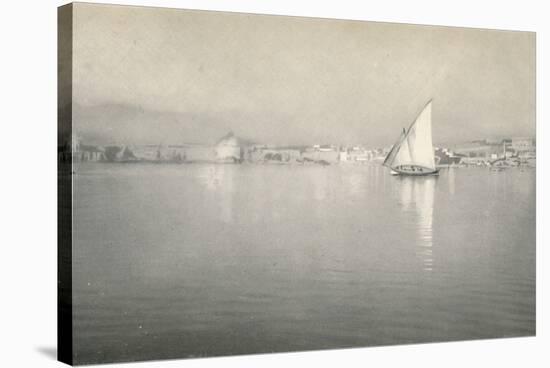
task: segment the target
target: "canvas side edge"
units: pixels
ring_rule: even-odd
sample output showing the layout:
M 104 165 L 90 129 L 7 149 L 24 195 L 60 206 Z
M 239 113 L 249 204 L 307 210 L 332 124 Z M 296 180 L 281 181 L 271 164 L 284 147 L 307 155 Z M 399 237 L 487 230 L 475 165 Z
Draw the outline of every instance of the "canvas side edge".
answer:
M 58 119 L 58 149 L 57 153 L 58 165 L 58 239 L 57 298 L 58 302 L 57 311 L 57 360 L 70 365 L 74 364 L 73 333 L 72 273 L 72 222 L 73 218 L 72 203 L 72 149 L 71 145 L 72 129 L 72 73 L 73 51 L 73 4 L 68 4 L 58 8 L 57 19 L 58 32 L 57 36 L 58 58 L 57 70 L 58 82 L 57 89 Z

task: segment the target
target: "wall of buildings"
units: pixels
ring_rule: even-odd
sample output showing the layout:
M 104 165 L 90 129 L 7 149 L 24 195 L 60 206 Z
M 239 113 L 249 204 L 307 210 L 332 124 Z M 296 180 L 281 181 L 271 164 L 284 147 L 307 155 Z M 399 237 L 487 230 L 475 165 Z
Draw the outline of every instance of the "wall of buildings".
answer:
M 510 148 L 515 151 L 519 152 L 534 151 L 535 149 L 535 142 L 533 138 L 523 137 L 515 137 L 511 139 Z
M 170 145 L 166 146 L 158 145 L 137 145 L 135 146 L 131 146 L 130 148 L 133 153 L 135 157 L 142 161 L 151 162 L 181 162 L 186 161 L 186 157 L 187 153 L 186 147 L 182 146 L 178 146 Z
M 302 158 L 309 160 L 316 161 L 323 161 L 330 164 L 334 164 L 339 162 L 340 156 L 340 152 L 334 150 L 330 151 L 312 150 L 307 150 L 302 153 Z
M 189 146 L 186 151 L 186 162 L 212 162 L 216 160 L 216 155 L 214 147 L 210 146 Z

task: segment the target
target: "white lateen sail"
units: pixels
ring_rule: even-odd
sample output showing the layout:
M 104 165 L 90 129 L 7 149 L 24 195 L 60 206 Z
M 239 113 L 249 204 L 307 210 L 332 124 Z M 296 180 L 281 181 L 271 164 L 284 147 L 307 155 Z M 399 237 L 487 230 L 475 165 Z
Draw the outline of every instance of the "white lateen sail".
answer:
M 404 174 L 422 174 L 436 171 L 432 138 L 432 129 L 431 125 L 432 109 L 432 101 L 430 100 L 426 105 L 422 111 L 411 125 L 408 130 L 403 132 L 398 141 L 394 145 L 384 161 L 384 165 Z

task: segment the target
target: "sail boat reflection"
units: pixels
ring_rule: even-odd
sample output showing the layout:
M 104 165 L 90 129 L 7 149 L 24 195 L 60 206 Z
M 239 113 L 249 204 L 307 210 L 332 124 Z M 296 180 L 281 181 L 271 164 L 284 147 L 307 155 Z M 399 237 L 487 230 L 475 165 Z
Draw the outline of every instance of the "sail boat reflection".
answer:
M 448 169 L 448 179 L 449 191 L 450 195 L 454 195 L 455 193 L 455 169 L 451 167 L 451 168 Z
M 434 266 L 433 241 L 433 213 L 435 185 L 437 177 L 400 177 L 398 182 L 400 201 L 405 214 L 409 216 L 410 224 L 414 227 L 416 234 L 416 254 L 422 261 L 424 270 L 429 272 L 433 270 Z

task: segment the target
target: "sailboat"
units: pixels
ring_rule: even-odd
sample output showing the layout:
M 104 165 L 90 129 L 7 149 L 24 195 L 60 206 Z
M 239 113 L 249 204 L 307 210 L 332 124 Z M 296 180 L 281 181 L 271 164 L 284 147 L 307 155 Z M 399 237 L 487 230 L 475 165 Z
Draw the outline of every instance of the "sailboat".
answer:
M 432 131 L 431 127 L 432 107 L 432 99 L 425 106 L 407 130 L 404 129 L 396 142 L 384 160 L 383 165 L 390 168 L 392 175 L 408 175 L 413 176 L 438 175 L 439 171 L 435 166 L 434 148 L 432 142 Z

